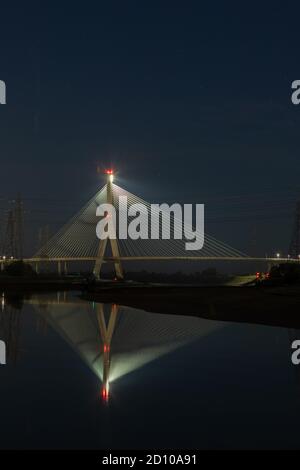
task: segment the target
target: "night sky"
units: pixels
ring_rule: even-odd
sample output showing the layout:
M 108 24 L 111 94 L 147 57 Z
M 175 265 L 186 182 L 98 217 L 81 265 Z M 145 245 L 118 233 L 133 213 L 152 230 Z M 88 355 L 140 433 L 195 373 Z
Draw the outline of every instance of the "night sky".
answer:
M 28 247 L 35 246 L 38 227 L 49 223 L 53 231 L 61 224 L 103 185 L 103 178 L 97 172 L 97 166 L 114 166 L 119 172 L 116 183 L 152 202 L 206 202 L 206 220 L 210 234 L 249 254 L 262 255 L 280 250 L 287 253 L 292 230 L 294 205 L 300 194 L 299 173 L 300 107 L 291 103 L 291 82 L 300 78 L 299 45 L 299 7 L 282 2 L 249 2 L 232 6 L 227 2 L 112 2 L 56 4 L 43 2 L 0 5 L 0 77 L 7 85 L 7 105 L 0 107 L 1 198 L 3 209 L 19 191 L 24 199 Z

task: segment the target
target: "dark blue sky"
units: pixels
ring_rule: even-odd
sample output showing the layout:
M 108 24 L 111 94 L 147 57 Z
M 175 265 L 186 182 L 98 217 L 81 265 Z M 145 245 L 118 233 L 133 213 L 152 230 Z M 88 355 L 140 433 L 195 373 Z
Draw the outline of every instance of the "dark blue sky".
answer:
M 0 32 L 0 78 L 7 84 L 7 105 L 0 107 L 1 198 L 11 198 L 19 191 L 28 203 L 28 223 L 41 225 L 47 221 L 53 224 L 60 222 L 98 189 L 102 182 L 96 171 L 97 165 L 107 166 L 111 161 L 119 170 L 119 184 L 149 200 L 189 202 L 206 202 L 207 217 L 212 219 L 211 232 L 219 238 L 248 252 L 253 230 L 256 234 L 257 251 L 285 249 L 291 234 L 293 201 L 299 196 L 299 142 L 300 108 L 291 104 L 291 82 L 299 77 L 299 7 L 288 7 L 285 2 L 247 2 L 238 7 L 227 3 L 174 2 L 88 2 L 54 6 L 51 2 L 21 3 L 13 7 L 1 5 Z M 224 215 L 230 221 L 224 224 L 216 220 Z M 253 213 L 246 224 L 247 211 Z

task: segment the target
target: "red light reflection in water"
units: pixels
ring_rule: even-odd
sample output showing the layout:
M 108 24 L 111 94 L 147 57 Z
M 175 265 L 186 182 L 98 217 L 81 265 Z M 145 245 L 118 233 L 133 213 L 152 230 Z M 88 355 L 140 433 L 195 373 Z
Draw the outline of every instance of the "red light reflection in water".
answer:
M 106 404 L 109 400 L 109 392 L 107 387 L 103 386 L 101 392 L 101 397 L 102 399 Z

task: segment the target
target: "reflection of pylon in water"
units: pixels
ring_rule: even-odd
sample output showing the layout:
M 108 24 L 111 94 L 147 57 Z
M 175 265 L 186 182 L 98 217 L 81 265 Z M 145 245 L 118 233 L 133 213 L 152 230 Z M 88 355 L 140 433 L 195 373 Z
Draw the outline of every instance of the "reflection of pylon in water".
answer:
M 45 335 L 47 334 L 48 326 L 46 319 L 43 317 L 37 317 L 36 322 L 36 329 L 37 333 L 39 333 L 43 335 Z
M 7 357 L 8 361 L 10 361 L 15 364 L 17 362 L 19 353 L 19 338 L 20 334 L 21 314 L 21 310 L 15 308 L 11 306 L 5 306 L 5 298 L 3 293 L 2 300 L 2 311 L 0 311 L 0 332 L 1 338 L 5 341 L 6 347 Z
M 101 392 L 101 396 L 104 402 L 108 402 L 109 398 L 109 382 L 110 362 L 110 358 L 111 342 L 115 327 L 118 311 L 118 307 L 116 304 L 112 304 L 108 324 L 107 326 L 104 313 L 103 304 L 98 303 L 97 306 L 97 318 L 100 331 L 101 337 L 103 344 L 103 383 Z
M 21 259 L 23 258 L 23 235 L 24 213 L 23 203 L 20 196 L 18 195 L 17 199 L 13 201 L 13 207 L 8 210 L 7 216 L 6 227 L 2 251 L 3 252 L 2 256 L 11 257 Z

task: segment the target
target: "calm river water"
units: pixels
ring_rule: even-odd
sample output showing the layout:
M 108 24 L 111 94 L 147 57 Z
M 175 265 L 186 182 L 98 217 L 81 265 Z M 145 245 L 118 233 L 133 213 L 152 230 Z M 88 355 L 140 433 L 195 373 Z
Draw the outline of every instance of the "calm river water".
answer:
M 0 339 L 6 342 L 7 365 L 0 365 L 0 395 L 1 411 L 0 448 L 145 448 L 149 449 L 176 448 L 271 448 L 300 447 L 300 368 L 291 364 L 291 340 L 297 337 L 297 332 L 281 328 L 211 321 L 189 316 L 156 314 L 121 306 L 87 302 L 80 299 L 77 293 L 36 294 L 26 299 L 12 299 L 3 294 L 0 309 Z

